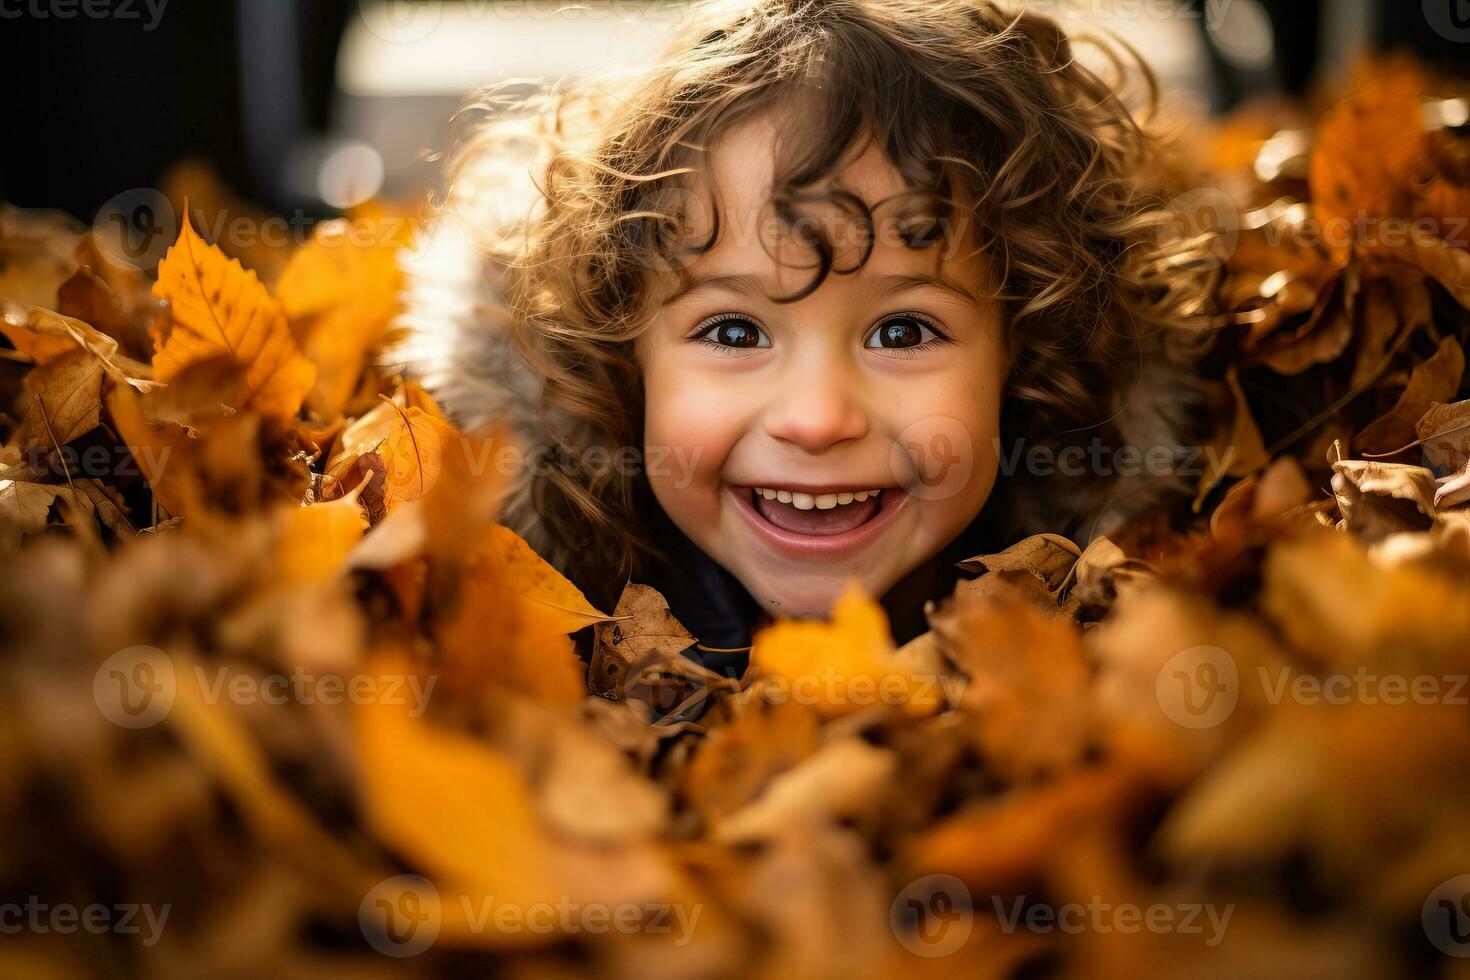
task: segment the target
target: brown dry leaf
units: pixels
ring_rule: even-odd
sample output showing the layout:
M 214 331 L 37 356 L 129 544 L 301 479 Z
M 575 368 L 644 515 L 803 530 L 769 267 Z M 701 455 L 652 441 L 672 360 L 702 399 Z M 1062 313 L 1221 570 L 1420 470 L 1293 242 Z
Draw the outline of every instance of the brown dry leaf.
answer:
M 589 685 L 593 692 L 621 699 L 624 683 L 634 665 L 651 656 L 665 660 L 679 656 L 697 641 L 671 613 L 663 596 L 653 587 L 631 583 L 626 585 L 613 614 L 613 621 L 599 624 L 595 627 L 593 652 L 589 672 Z
M 714 729 L 682 773 L 682 793 L 710 825 L 755 799 L 774 776 L 790 768 L 816 751 L 822 740 L 819 716 L 812 707 L 787 698 L 769 702 L 764 696 L 770 685 L 761 680 L 734 699 L 736 716 L 732 722 Z
M 1354 335 L 1350 286 L 1339 280 L 1325 287 L 1310 317 L 1298 329 L 1282 334 L 1276 334 L 1253 350 L 1243 365 L 1264 364 L 1280 375 L 1299 375 L 1315 365 L 1333 363 L 1346 349 Z
M 966 674 L 958 708 L 972 719 L 978 750 L 993 762 L 996 772 L 1009 781 L 1026 781 L 1078 763 L 1085 751 L 1091 723 L 1088 691 L 1090 670 L 1077 629 L 1068 621 L 1041 611 L 1018 590 L 1004 586 L 981 598 L 959 594 L 932 617 L 942 652 Z
M 843 738 L 829 743 L 787 771 L 776 776 L 759 797 L 741 809 L 718 821 L 711 830 L 710 839 L 727 844 L 741 844 L 782 837 L 798 822 L 820 829 L 829 828 L 838 820 L 854 820 L 881 805 L 884 786 L 894 778 L 899 760 L 894 752 L 875 747 L 857 738 Z
M 1044 533 L 1029 537 L 997 554 L 976 556 L 958 563 L 966 571 L 1001 573 L 1015 571 L 1026 572 L 1039 579 L 1048 592 L 1057 592 L 1064 586 L 1082 550 L 1069 539 L 1057 534 Z
M 10 479 L 0 480 L 0 551 L 8 553 L 16 549 L 23 538 L 41 533 L 46 527 L 50 510 L 58 495 L 66 491 L 66 487 Z
M 1415 441 L 1415 425 L 1433 404 L 1452 401 L 1459 389 L 1464 374 L 1465 360 L 1461 345 L 1452 337 L 1446 337 L 1440 344 L 1435 354 L 1414 368 L 1409 383 L 1391 410 L 1365 428 L 1354 442 L 1362 453 L 1386 453 L 1400 449 Z
M 1461 833 L 1451 812 L 1462 804 L 1466 792 L 1456 770 L 1470 755 L 1470 736 L 1453 705 L 1413 703 L 1406 695 L 1400 703 L 1357 701 L 1335 704 L 1287 699 L 1233 753 L 1177 803 L 1159 833 L 1159 844 L 1169 856 L 1196 864 L 1264 864 L 1303 849 L 1314 854 L 1332 886 L 1364 889 L 1368 895 L 1385 895 L 1384 882 L 1401 877 L 1405 866 L 1441 836 L 1435 830 Z M 1378 914 L 1418 916 L 1426 893 L 1455 869 L 1444 867 L 1403 895 L 1397 908 L 1381 908 Z M 1403 806 L 1403 800 L 1435 800 L 1436 807 Z
M 88 234 L 78 246 L 75 255 L 80 268 L 59 288 L 55 307 L 58 313 L 86 322 L 119 342 L 121 351 L 131 358 L 146 361 L 151 357 L 152 347 L 149 328 L 158 317 L 167 315 L 167 304 L 152 295 L 151 282 L 136 270 L 119 265 L 108 258 L 98 246 L 95 235 Z
M 373 408 L 343 429 L 325 471 L 339 481 L 361 456 L 375 452 L 383 461 L 383 482 L 379 491 L 386 511 L 392 511 L 405 502 L 417 498 L 435 485 L 440 477 L 446 450 L 459 449 L 465 454 L 464 463 L 468 465 L 488 457 L 476 457 L 473 446 L 467 445 L 446 419 L 441 409 L 416 385 L 407 385 L 392 398 L 382 397 Z
M 247 391 L 240 408 L 254 410 L 268 417 L 293 417 L 316 379 L 316 368 L 298 350 L 280 301 L 271 296 L 255 275 L 200 238 L 186 218 L 177 241 L 159 265 L 155 294 L 171 304 L 170 318 L 155 334 L 154 370 L 159 381 L 169 381 L 195 362 L 227 354 L 244 368 Z
M 1437 511 L 1455 507 L 1470 500 L 1470 463 L 1458 472 L 1439 481 L 1433 502 Z
M 29 432 L 26 445 L 49 451 L 80 437 L 95 428 L 100 420 L 104 369 L 102 363 L 86 351 L 75 350 L 49 360 L 30 371 L 25 378 Z
M 1333 464 L 1332 487 L 1347 529 L 1367 542 L 1375 542 L 1391 533 L 1428 529 L 1436 514 L 1434 473 L 1424 467 L 1364 460 L 1341 460 Z
M 1092 689 L 1098 741 L 1106 747 L 1106 755 L 1140 769 L 1164 786 L 1184 786 L 1226 751 L 1240 733 L 1250 729 L 1267 702 L 1255 679 L 1261 670 L 1274 671 L 1284 660 L 1278 641 L 1258 617 L 1219 608 L 1211 598 L 1164 581 L 1155 587 L 1123 593 L 1109 618 L 1085 636 L 1085 646 L 1100 670 Z
M 849 584 L 833 608 L 830 622 L 782 620 L 760 631 L 755 638 L 750 660 L 761 672 L 780 679 L 790 689 L 810 699 L 818 711 L 831 718 L 887 704 L 910 717 L 926 716 L 940 709 L 945 699 L 933 664 L 921 662 L 915 648 L 906 647 L 903 657 L 895 650 L 885 615 L 877 603 L 866 596 L 855 582 Z
M 1433 405 L 1416 424 L 1416 432 L 1426 461 L 1437 475 L 1438 484 L 1433 503 L 1438 512 L 1470 500 L 1470 399 L 1454 403 Z
M 0 202 L 0 298 L 22 307 L 36 306 L 49 307 L 55 304 L 58 288 L 75 270 L 73 255 L 83 230 L 75 220 L 59 211 L 21 209 Z
M 1405 263 L 1417 268 L 1442 285 L 1461 306 L 1470 309 L 1470 251 L 1451 246 L 1416 224 L 1410 227 L 1407 243 L 1391 248 L 1380 245 L 1371 255 L 1373 259 L 1397 267 Z
M 654 839 L 667 828 L 670 804 L 666 793 L 632 769 L 624 755 L 590 729 L 561 718 L 549 719 L 543 715 L 535 719 L 538 726 L 553 725 L 549 761 L 536 786 L 538 812 L 550 828 L 581 840 L 605 844 Z
M 90 352 L 100 362 L 111 377 L 144 392 L 152 390 L 158 386 L 150 380 L 151 370 L 148 365 L 134 361 L 118 352 L 117 341 L 83 322 L 39 307 L 31 307 L 23 322 L 6 315 L 0 318 L 0 327 L 17 349 L 37 363 L 43 365 L 78 348 Z
M 248 734 L 228 706 L 209 699 L 207 675 L 192 655 L 173 649 L 168 656 L 174 667 L 174 700 L 166 720 L 191 751 L 215 775 L 256 833 L 288 847 L 295 855 L 320 872 L 355 885 L 354 862 L 341 845 L 324 830 L 300 800 L 283 789 L 270 772 L 260 747 Z
M 1470 400 L 1432 405 L 1418 421 L 1415 430 L 1426 460 L 1438 475 L 1443 476 L 1461 469 L 1470 459 Z
M 1198 512 L 1209 493 L 1226 477 L 1245 477 L 1263 468 L 1270 462 L 1264 441 L 1240 382 L 1236 366 L 1232 364 L 1226 371 L 1225 380 L 1230 406 L 1217 421 L 1215 433 L 1209 441 L 1207 458 L 1212 462 L 1201 480 L 1193 507 Z
M 1086 606 L 1106 608 L 1111 606 L 1120 588 L 1144 585 L 1156 577 L 1156 571 L 1150 563 L 1128 557 L 1123 550 L 1106 536 L 1099 536 L 1091 541 L 1078 559 L 1073 571 L 1075 582 L 1069 595 Z
M 1121 818 L 1144 793 L 1138 775 L 1115 766 L 1077 770 L 1044 785 L 1011 792 L 943 820 L 906 841 L 902 863 L 909 875 L 940 873 L 954 875 L 976 894 L 1003 893 L 1033 881 L 1052 858 L 1060 841 L 1069 839 L 1084 828 L 1103 826 Z
M 433 629 L 451 689 L 471 692 L 499 688 L 523 692 L 547 704 L 576 705 L 587 693 L 584 669 L 565 630 L 565 616 L 539 603 L 521 601 L 517 595 L 495 586 L 473 581 L 464 584 L 453 612 Z
M 1422 662 L 1444 657 L 1463 668 L 1464 637 L 1470 634 L 1470 595 L 1455 578 L 1423 567 L 1403 565 L 1390 568 L 1374 564 L 1357 540 L 1341 534 L 1324 532 L 1278 543 L 1265 559 L 1262 606 L 1296 648 L 1325 663 L 1345 666 L 1392 664 L 1397 656 L 1411 653 Z

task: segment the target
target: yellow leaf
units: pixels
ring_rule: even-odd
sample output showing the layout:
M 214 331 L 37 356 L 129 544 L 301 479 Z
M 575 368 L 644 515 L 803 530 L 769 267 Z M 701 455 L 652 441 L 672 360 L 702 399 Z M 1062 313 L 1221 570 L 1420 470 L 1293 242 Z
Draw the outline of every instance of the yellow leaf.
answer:
M 940 707 L 940 685 L 930 666 L 921 662 L 915 648 L 906 647 L 907 654 L 894 649 L 886 617 L 880 606 L 852 583 L 835 605 L 830 622 L 784 620 L 756 634 L 751 660 L 763 673 L 782 678 L 796 700 L 811 704 L 828 717 L 858 712 L 883 703 L 896 705 L 905 714 L 919 717 L 932 714 Z
M 168 381 L 196 362 L 226 353 L 244 368 L 246 389 L 243 406 L 267 416 L 289 417 L 295 415 L 316 377 L 316 368 L 302 356 L 289 329 L 283 305 L 271 295 L 254 274 L 199 237 L 186 217 L 178 240 L 159 265 L 154 294 L 171 302 L 171 325 L 155 335 L 154 369 L 158 380 Z
M 385 508 L 390 512 L 403 502 L 420 497 L 432 487 L 440 475 L 445 442 L 451 431 L 449 423 L 417 407 L 400 408 L 392 404 L 392 415 L 385 438 L 378 450 L 386 465 L 383 493 Z
M 542 609 L 546 626 L 555 632 L 568 634 L 612 618 L 593 607 L 580 590 L 540 556 L 523 540 L 506 526 L 490 525 L 480 546 L 467 563 L 468 589 L 480 587 L 504 591 Z
M 548 870 L 556 856 L 536 819 L 532 796 L 521 772 L 507 757 L 461 734 L 437 727 L 409 713 L 412 707 L 382 698 L 365 702 L 356 709 L 355 741 L 361 766 L 362 807 L 368 826 L 374 835 L 430 874 L 443 892 L 457 890 L 494 896 L 496 901 L 523 907 L 542 900 L 555 903 L 558 892 Z M 390 680 L 402 676 L 407 666 L 387 660 L 378 662 L 376 673 Z M 524 931 L 506 937 L 509 943 L 528 938 Z
M 285 527 L 277 543 L 278 566 L 284 579 L 291 584 L 326 581 L 336 576 L 342 568 L 347 557 L 361 540 L 368 526 L 356 489 L 343 497 L 330 501 L 290 507 L 285 520 Z
M 321 224 L 310 243 L 295 252 L 277 284 L 277 292 L 291 320 L 298 323 L 297 334 L 304 337 L 304 352 L 318 368 L 316 383 L 307 399 L 308 408 L 323 418 L 339 417 L 357 387 L 370 351 L 380 342 L 399 307 L 401 276 L 397 264 L 398 240 L 389 234 L 387 222 L 347 222 L 338 220 Z
M 158 502 L 171 514 L 180 515 L 185 513 L 191 490 L 186 486 L 187 478 L 182 475 L 183 457 L 187 455 L 192 441 L 182 426 L 174 422 L 154 423 L 145 419 L 140 397 L 124 384 L 112 384 L 106 389 L 105 402 L 114 427 L 132 455 Z

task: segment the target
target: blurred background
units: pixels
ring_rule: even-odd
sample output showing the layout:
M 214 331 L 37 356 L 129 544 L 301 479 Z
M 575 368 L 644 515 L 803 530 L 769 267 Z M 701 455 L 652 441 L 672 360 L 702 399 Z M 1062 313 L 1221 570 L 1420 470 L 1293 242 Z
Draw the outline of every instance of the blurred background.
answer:
M 4 47 L 6 149 L 0 156 L 0 199 L 25 207 L 60 208 L 89 223 L 106 203 L 126 189 L 160 187 L 168 168 L 182 160 L 204 160 L 234 192 L 271 210 L 317 217 L 338 212 L 376 194 L 406 199 L 431 186 L 438 172 L 430 154 L 445 147 L 450 117 L 469 91 L 488 82 L 522 78 L 528 86 L 645 63 L 679 24 L 683 4 L 653 0 L 581 0 L 577 3 L 489 0 L 0 0 L 0 34 Z M 1103 26 L 1151 59 L 1171 97 L 1216 115 L 1265 93 L 1303 94 L 1321 74 L 1339 71 L 1362 49 L 1409 49 L 1442 68 L 1465 70 L 1463 41 L 1470 37 L 1470 2 L 1454 0 L 1041 0 L 1028 6 L 1057 17 L 1072 30 Z

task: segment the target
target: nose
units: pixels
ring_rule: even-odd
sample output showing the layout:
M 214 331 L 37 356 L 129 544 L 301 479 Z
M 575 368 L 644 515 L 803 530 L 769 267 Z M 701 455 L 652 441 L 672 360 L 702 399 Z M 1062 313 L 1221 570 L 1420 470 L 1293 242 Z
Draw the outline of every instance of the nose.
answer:
M 808 362 L 779 380 L 779 389 L 773 393 L 764 421 L 765 432 L 775 439 L 792 444 L 809 453 L 819 453 L 845 441 L 860 439 L 869 432 L 869 417 L 861 399 L 861 382 L 836 365 L 813 365 Z

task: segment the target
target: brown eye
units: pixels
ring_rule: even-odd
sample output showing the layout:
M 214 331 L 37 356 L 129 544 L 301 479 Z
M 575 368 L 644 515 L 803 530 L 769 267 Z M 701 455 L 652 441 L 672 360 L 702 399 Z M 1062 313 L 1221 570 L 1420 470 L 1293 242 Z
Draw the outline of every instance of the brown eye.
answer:
M 869 337 L 865 345 L 870 348 L 893 349 L 904 349 L 917 347 L 938 337 L 938 333 L 920 318 L 910 315 L 894 315 L 883 320 Z
M 697 335 L 697 339 L 715 346 L 724 348 L 747 349 L 770 347 L 770 342 L 758 325 L 748 318 L 736 316 L 732 316 L 717 321 L 707 326 Z

